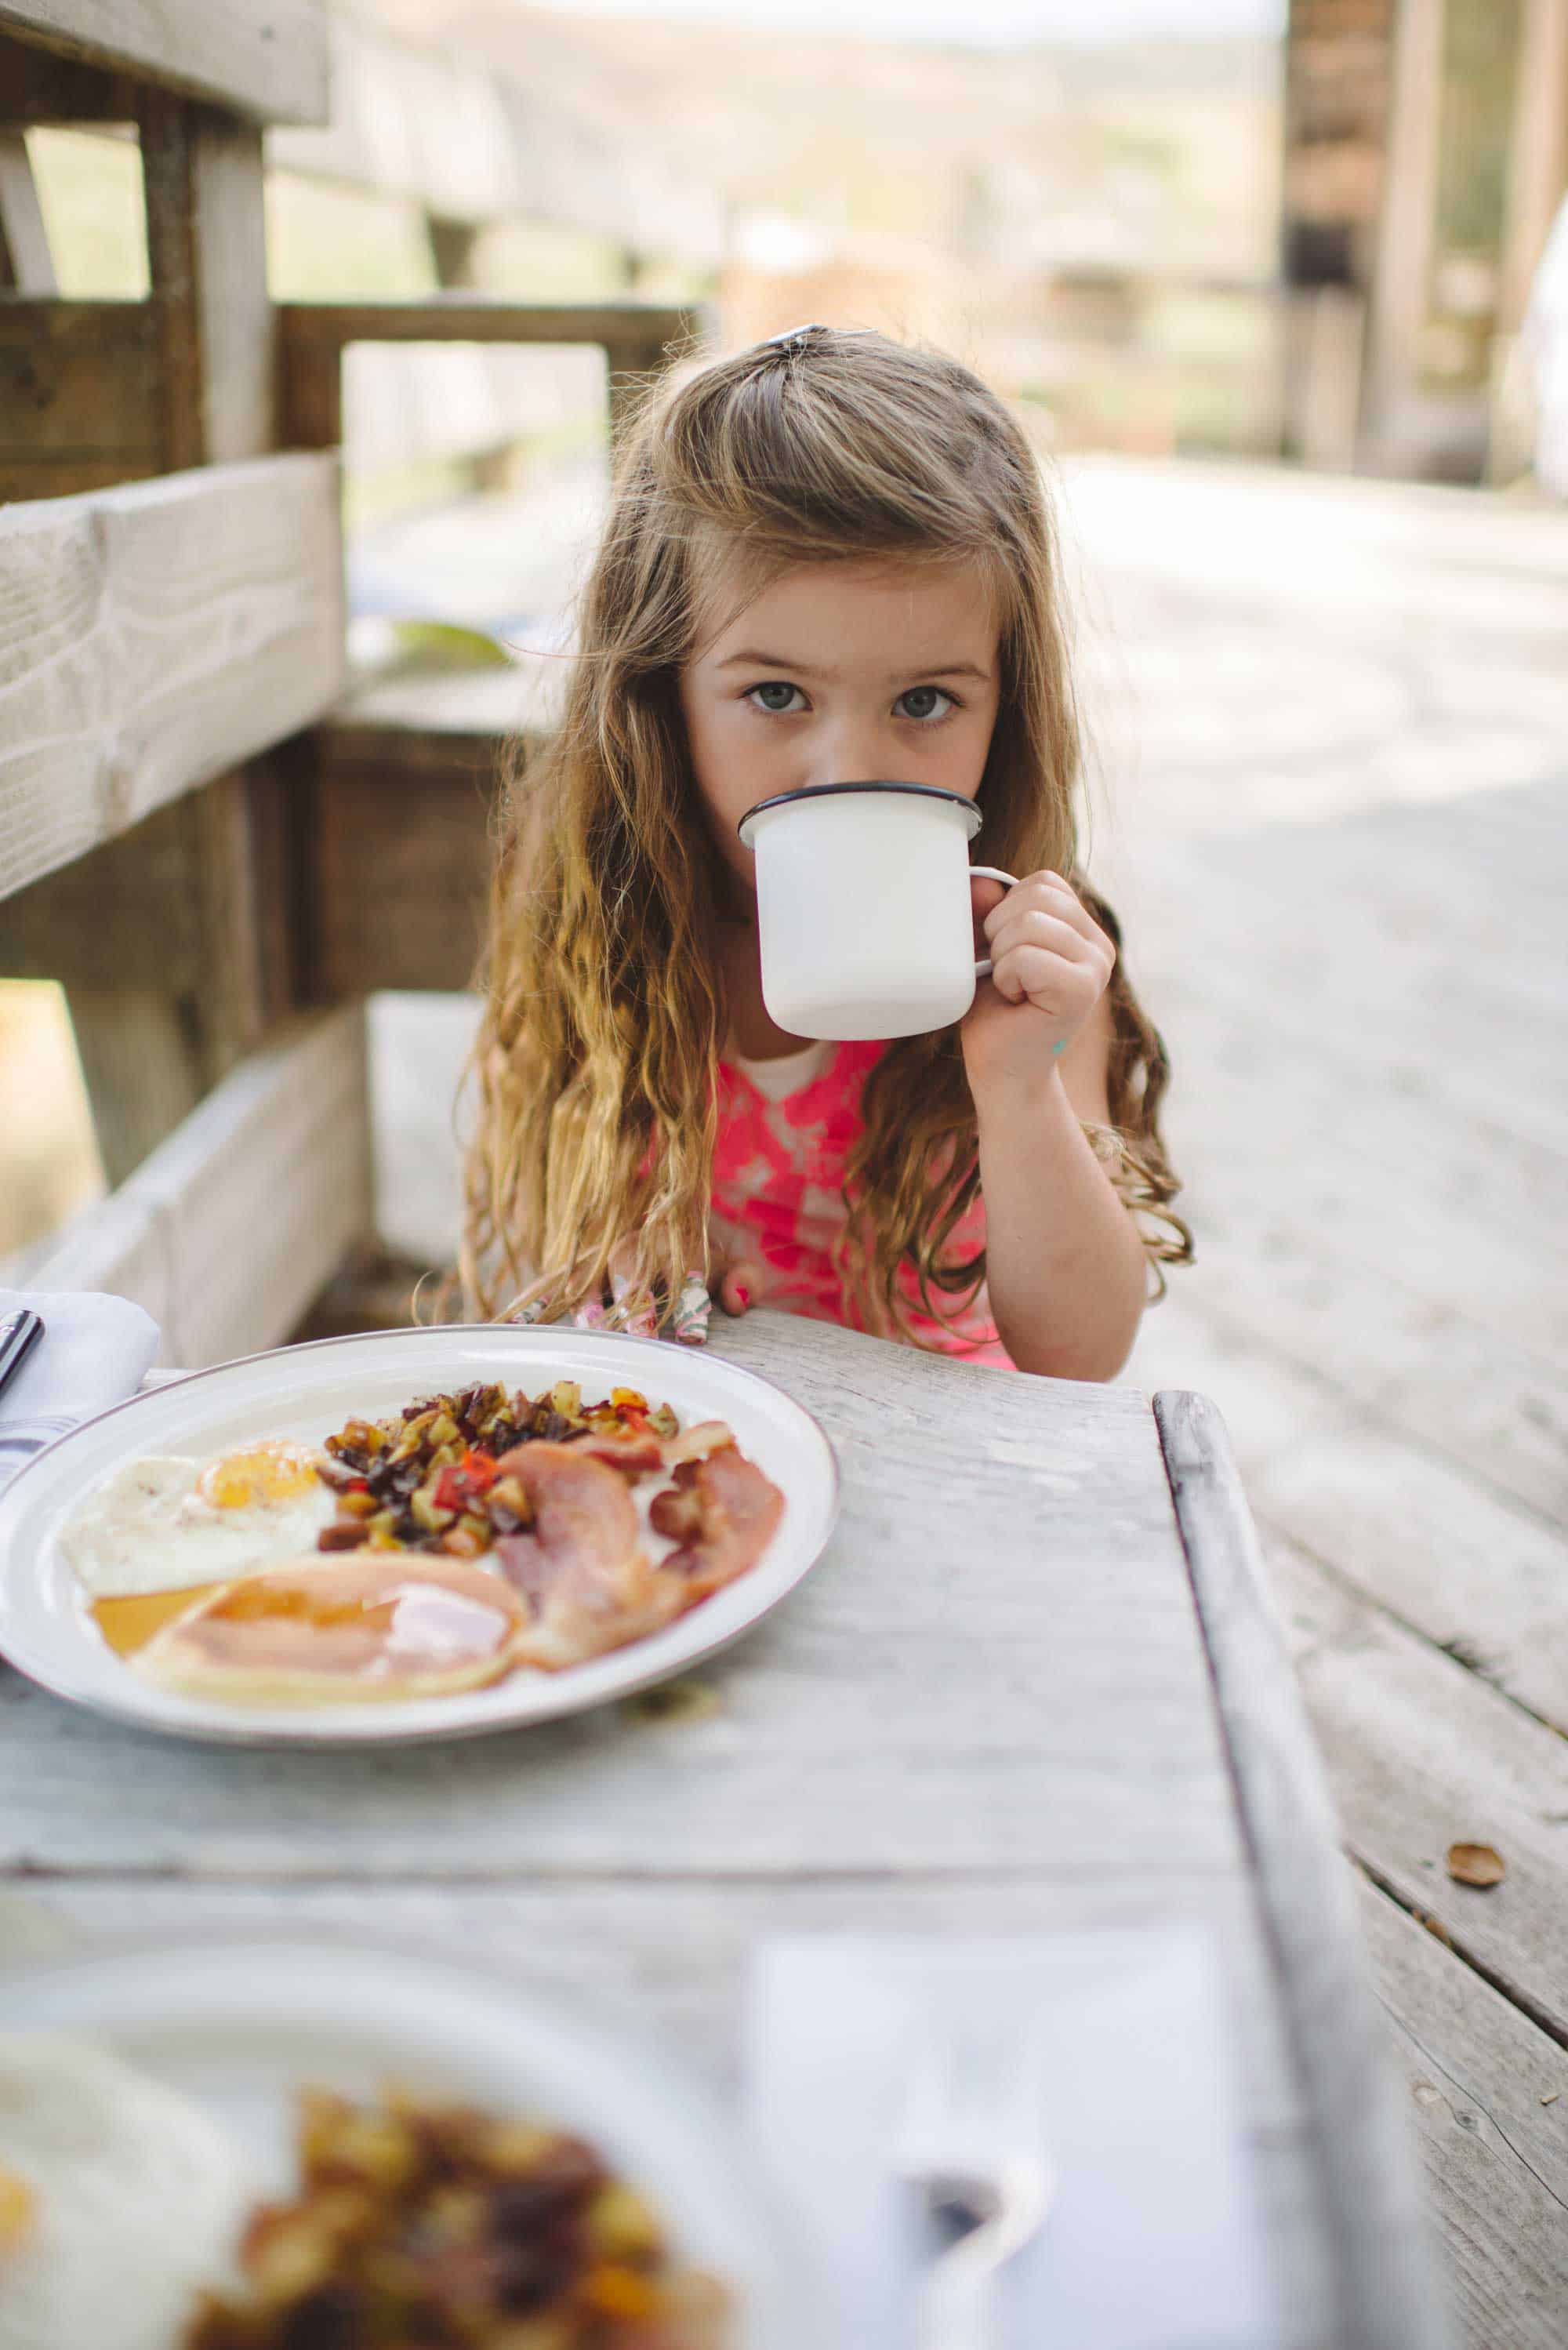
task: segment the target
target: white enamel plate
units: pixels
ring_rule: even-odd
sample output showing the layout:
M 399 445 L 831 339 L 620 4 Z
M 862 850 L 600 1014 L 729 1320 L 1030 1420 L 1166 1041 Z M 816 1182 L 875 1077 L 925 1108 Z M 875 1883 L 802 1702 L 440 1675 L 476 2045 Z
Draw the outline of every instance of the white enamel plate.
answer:
M 827 1542 L 836 1511 L 837 1476 L 830 1442 L 810 1414 L 768 1382 L 698 1350 L 609 1333 L 466 1325 L 379 1333 L 276 1350 L 205 1370 L 123 1404 L 77 1429 L 31 1462 L 0 1496 L 0 1651 L 21 1671 L 61 1697 L 116 1718 L 172 1735 L 227 1742 L 316 1745 L 400 1743 L 478 1734 L 575 1713 L 668 1678 L 727 1645 L 763 1617 L 811 1568 Z M 487 1688 L 440 1699 L 294 1707 L 234 1706 L 162 1690 L 140 1679 L 102 1639 L 58 1537 L 88 1494 L 126 1463 L 152 1453 L 204 1457 L 260 1438 L 286 1438 L 317 1445 L 349 1417 L 386 1418 L 422 1396 L 490 1380 L 536 1394 L 561 1378 L 576 1379 L 591 1402 L 620 1384 L 670 1405 L 683 1424 L 719 1418 L 786 1499 L 782 1524 L 756 1565 L 659 1634 L 558 1674 L 523 1669 Z
M 295 2094 L 306 2084 L 369 2101 L 394 2085 L 418 2095 L 473 2104 L 499 2116 L 535 2118 L 578 2133 L 659 2208 L 678 2258 L 725 2282 L 742 2310 L 744 2350 L 791 2350 L 826 2336 L 815 2323 L 814 2287 L 734 2128 L 701 2084 L 641 2039 L 517 1982 L 421 1954 L 281 1937 L 119 1946 L 63 1957 L 0 1976 L 7 2031 L 44 2030 L 91 2040 L 211 2112 L 249 2161 L 258 2195 L 288 2196 L 297 2183 L 292 2140 Z

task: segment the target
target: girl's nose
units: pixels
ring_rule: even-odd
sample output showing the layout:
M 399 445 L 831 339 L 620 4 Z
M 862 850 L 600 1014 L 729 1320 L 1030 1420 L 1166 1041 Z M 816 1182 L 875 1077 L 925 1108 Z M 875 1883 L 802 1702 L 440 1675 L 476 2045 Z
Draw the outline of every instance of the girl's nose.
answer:
M 888 778 L 893 772 L 888 764 L 891 754 L 884 727 L 876 717 L 846 717 L 822 731 L 812 749 L 810 783 L 818 784 L 872 781 Z

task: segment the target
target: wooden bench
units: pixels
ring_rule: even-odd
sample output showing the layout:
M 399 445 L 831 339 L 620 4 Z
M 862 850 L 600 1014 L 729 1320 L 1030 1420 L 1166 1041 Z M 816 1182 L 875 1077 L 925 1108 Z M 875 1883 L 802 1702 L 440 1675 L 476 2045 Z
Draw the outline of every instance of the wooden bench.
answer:
M 309 733 L 337 704 L 346 683 L 339 453 L 344 354 L 362 345 L 394 345 L 437 371 L 450 354 L 419 345 L 482 346 L 497 403 L 518 346 L 582 346 L 602 352 L 612 420 L 627 385 L 693 330 L 688 312 L 650 303 L 521 306 L 456 293 L 428 303 L 274 306 L 266 292 L 263 208 L 264 126 L 314 139 L 327 121 L 328 31 L 309 0 L 126 11 L 99 0 L 0 7 L 0 973 L 64 983 L 112 1191 L 27 1268 L 40 1286 L 105 1286 L 140 1300 L 165 1325 L 168 1356 L 192 1364 L 283 1339 L 373 1218 L 362 994 L 425 972 L 439 919 L 417 953 L 383 914 L 395 831 L 367 832 L 355 781 L 319 760 Z M 141 143 L 151 292 L 143 302 L 60 299 L 21 134 L 26 125 L 129 122 Z M 533 203 L 538 187 L 493 143 L 467 203 Z M 483 880 L 483 825 L 461 824 L 450 842 L 450 898 L 474 903 Z M 472 920 L 449 931 L 438 984 L 462 984 L 472 959 Z M 416 764 L 384 783 L 395 806 Z M 459 193 L 426 182 L 450 213 Z

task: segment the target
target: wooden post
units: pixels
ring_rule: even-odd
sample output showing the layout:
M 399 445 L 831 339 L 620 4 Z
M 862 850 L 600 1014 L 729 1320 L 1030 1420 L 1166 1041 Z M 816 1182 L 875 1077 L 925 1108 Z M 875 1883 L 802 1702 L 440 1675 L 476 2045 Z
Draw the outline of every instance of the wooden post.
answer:
M 1369 439 L 1386 459 L 1400 461 L 1398 408 L 1413 388 L 1418 341 L 1427 319 L 1438 191 L 1442 80 L 1444 0 L 1400 0 L 1395 39 L 1393 78 L 1370 328 Z
M 1521 361 L 1517 345 L 1530 299 L 1532 282 L 1556 210 L 1568 185 L 1568 0 L 1521 0 L 1497 311 L 1491 357 L 1486 476 L 1494 483 L 1506 483 L 1529 466 L 1534 422 L 1529 372 Z
M 442 288 L 476 288 L 479 283 L 475 258 L 483 231 L 473 222 L 449 219 L 427 213 L 426 224 L 438 285 Z
M 1505 334 L 1517 334 L 1528 304 L 1532 282 L 1558 205 L 1568 187 L 1568 0 L 1522 0 L 1499 299 L 1499 329 Z
M 1297 326 L 1300 338 L 1300 390 L 1294 411 L 1298 418 L 1298 453 L 1303 464 L 1317 471 L 1351 472 L 1355 461 L 1362 376 L 1366 301 L 1357 288 L 1321 285 L 1298 297 Z
M 481 281 L 477 262 L 483 229 L 474 222 L 450 219 L 429 213 L 425 221 L 438 284 L 442 290 L 478 290 Z M 462 460 L 461 470 L 468 486 L 477 493 L 503 492 L 511 485 L 514 452 L 512 445 L 477 451 Z
M 34 296 L 55 295 L 57 289 L 53 263 L 24 133 L 18 128 L 0 128 L 0 287 Z
M 140 110 L 151 299 L 159 317 L 162 351 L 166 470 L 256 455 L 275 445 L 274 327 L 266 286 L 261 131 L 235 119 L 155 90 L 146 93 Z

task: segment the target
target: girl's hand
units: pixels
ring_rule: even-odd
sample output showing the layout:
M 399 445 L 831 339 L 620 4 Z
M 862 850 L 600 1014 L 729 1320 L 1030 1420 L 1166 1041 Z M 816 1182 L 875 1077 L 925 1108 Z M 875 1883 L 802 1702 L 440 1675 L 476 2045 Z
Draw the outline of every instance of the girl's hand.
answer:
M 979 982 L 975 1001 L 960 1031 L 971 1092 L 1040 1081 L 1088 1023 L 1113 974 L 1116 950 L 1061 875 L 1038 871 L 1006 890 L 998 883 L 976 878 L 971 891 L 993 966 L 992 978 Z
M 752 1260 L 743 1258 L 724 1265 L 715 1264 L 711 1271 L 709 1287 L 713 1299 L 732 1316 L 742 1315 L 757 1301 L 763 1291 L 763 1278 L 762 1268 Z

